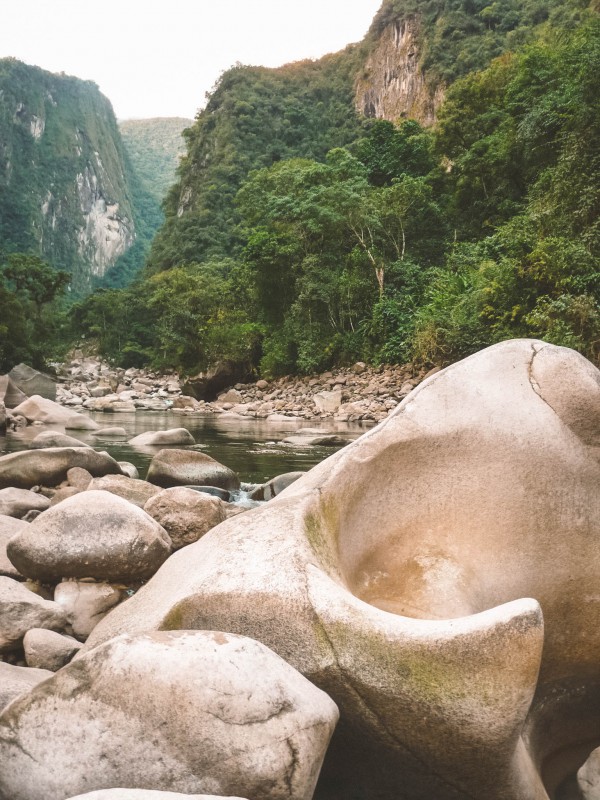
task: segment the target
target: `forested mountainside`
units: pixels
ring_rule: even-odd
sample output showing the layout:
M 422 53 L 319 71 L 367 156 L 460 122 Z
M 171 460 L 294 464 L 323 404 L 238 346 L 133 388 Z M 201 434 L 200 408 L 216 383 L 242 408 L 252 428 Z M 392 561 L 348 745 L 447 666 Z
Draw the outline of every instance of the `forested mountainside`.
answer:
M 38 254 L 56 268 L 70 272 L 72 290 L 76 293 L 88 292 L 95 280 L 102 279 L 132 246 L 138 236 L 132 185 L 132 172 L 123 148 L 111 104 L 100 92 L 95 84 L 62 74 L 56 75 L 10 58 L 0 60 L 0 249 L 3 253 L 30 252 Z
M 386 0 L 364 42 L 320 61 L 295 64 L 276 70 L 238 66 L 224 74 L 194 125 L 186 133 L 187 151 L 165 205 L 166 221 L 154 242 L 144 279 L 130 291 L 98 294 L 73 309 L 77 327 L 98 339 L 102 351 L 120 363 L 149 363 L 194 371 L 222 358 L 248 361 L 265 375 L 314 371 L 348 361 L 446 363 L 498 341 L 517 336 L 537 337 L 576 348 L 597 362 L 600 354 L 600 101 L 596 86 L 600 67 L 600 24 L 596 5 L 574 0 L 500 0 L 491 4 L 469 0 Z
M 169 118 L 135 119 L 119 121 L 119 129 L 130 161 L 146 192 L 160 204 L 175 180 L 177 167 L 181 156 L 185 155 L 186 147 L 182 132 L 193 124 L 193 120 L 179 117 Z

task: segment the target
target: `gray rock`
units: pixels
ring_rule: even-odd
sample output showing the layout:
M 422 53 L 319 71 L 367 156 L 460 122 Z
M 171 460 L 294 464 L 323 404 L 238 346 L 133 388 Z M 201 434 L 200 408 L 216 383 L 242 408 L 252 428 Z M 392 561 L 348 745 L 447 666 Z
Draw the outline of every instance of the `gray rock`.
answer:
M 335 703 L 265 646 L 243 637 L 217 632 L 165 632 L 116 639 L 64 667 L 49 680 L 13 703 L 0 718 L 0 796 L 21 800 L 57 800 L 114 785 L 185 793 L 196 792 L 276 800 L 310 800 L 338 713 Z
M 0 378 L 0 398 L 4 403 L 6 408 L 12 409 L 19 405 L 22 402 L 27 399 L 27 395 L 19 389 L 9 376 L 10 375 L 2 375 Z
M 20 519 L 26 515 L 28 511 L 33 510 L 43 511 L 50 507 L 50 500 L 41 494 L 24 489 L 10 487 L 0 490 L 0 514 Z
M 120 461 L 118 463 L 121 469 L 122 473 L 131 478 L 139 479 L 139 473 L 135 465 L 130 462 Z
M 66 421 L 74 416 L 73 410 L 62 406 L 50 399 L 42 397 L 39 395 L 32 395 L 13 409 L 13 414 L 24 416 L 29 423 L 38 422 L 53 425 L 64 425 Z
M 270 500 L 279 494 L 306 473 L 302 471 L 296 471 L 287 473 L 277 476 L 266 483 L 257 487 L 251 492 L 249 496 L 251 500 L 263 501 Z
M 23 451 L 13 453 L 0 457 L 0 488 L 15 487 L 27 489 L 37 485 L 55 486 L 65 480 L 68 470 L 74 467 L 81 467 L 88 470 L 94 476 L 101 476 L 107 474 L 121 474 L 121 470 L 116 461 L 105 452 L 98 452 L 91 448 L 47 448 L 34 451 Z
M 99 490 L 110 492 L 141 508 L 143 508 L 152 497 L 161 491 L 158 487 L 146 481 L 130 478 L 124 475 L 110 475 L 97 478 L 93 478 L 87 488 L 89 490 Z
M 55 431 L 43 431 L 36 436 L 30 443 L 30 449 L 38 449 L 52 447 L 88 447 L 90 446 L 74 437 Z
M 100 438 L 125 438 L 127 434 L 126 430 L 122 427 L 112 426 L 114 427 L 110 427 L 100 428 L 94 431 L 93 435 Z
M 37 395 L 52 401 L 56 399 L 56 381 L 46 374 L 42 373 L 23 363 L 15 367 L 9 372 L 9 376 L 16 386 L 24 392 L 29 397 Z
M 67 471 L 66 478 L 70 486 L 82 490 L 86 490 L 94 477 L 86 469 L 79 467 L 73 467 Z
M 62 582 L 57 585 L 54 592 L 54 600 L 65 612 L 69 630 L 79 639 L 84 640 L 88 637 L 94 628 L 106 615 L 110 610 L 123 600 L 125 596 L 122 587 L 104 583 L 71 580 Z
M 339 408 L 342 402 L 342 390 L 335 390 L 333 391 L 323 391 L 314 395 L 313 400 L 319 412 L 324 413 L 335 413 Z
M 43 681 L 53 676 L 53 672 L 42 669 L 37 669 L 14 665 L 6 663 L 0 661 L 0 713 L 16 698 L 28 693 L 36 686 Z
M 48 628 L 54 630 L 63 630 L 66 623 L 66 616 L 63 610 L 58 604 L 44 599 L 26 588 L 20 583 L 7 577 L 0 577 L 0 653 L 18 649 L 26 632 L 32 628 Z
M 128 444 L 134 446 L 154 446 L 177 445 L 191 445 L 195 444 L 195 440 L 189 431 L 184 428 L 176 428 L 162 431 L 148 431 L 137 436 L 129 440 Z
M 30 578 L 52 583 L 68 577 L 80 578 L 91 577 L 100 580 L 143 580 L 151 576 L 168 557 L 172 549 L 170 540 L 163 528 L 141 509 L 112 493 L 103 491 L 85 491 L 68 498 L 50 509 L 31 523 L 28 529 L 17 534 L 7 545 L 7 555 L 20 572 Z
M 214 486 L 228 490 L 239 489 L 240 483 L 238 476 L 227 467 L 203 453 L 191 450 L 165 449 L 158 452 L 151 461 L 147 476 L 148 481 L 164 488 L 173 486 L 193 484 Z
M 150 498 L 144 507 L 145 511 L 157 521 L 167 532 L 172 540 L 174 549 L 178 549 L 195 542 L 211 529 L 222 522 L 227 518 L 227 504 L 220 499 L 185 487 L 175 487 L 161 491 Z
M 100 426 L 96 422 L 86 415 L 77 413 L 79 414 L 72 414 L 66 419 L 64 424 L 66 430 L 82 430 L 95 432 L 99 430 Z
M 60 669 L 72 659 L 76 652 L 81 649 L 82 644 L 74 638 L 60 634 L 54 631 L 40 628 L 35 628 L 27 631 L 23 640 L 25 659 L 28 667 L 36 668 L 55 672 Z

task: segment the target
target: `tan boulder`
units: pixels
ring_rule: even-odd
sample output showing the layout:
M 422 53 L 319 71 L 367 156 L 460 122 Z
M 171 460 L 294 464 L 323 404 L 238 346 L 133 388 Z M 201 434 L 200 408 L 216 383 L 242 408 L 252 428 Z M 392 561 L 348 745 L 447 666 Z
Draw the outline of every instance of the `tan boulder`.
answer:
M 12 563 L 8 557 L 6 550 L 8 543 L 13 536 L 20 531 L 26 529 L 29 523 L 16 518 L 4 515 L 0 515 L 0 575 L 21 581 L 25 579 Z
M 124 475 L 109 475 L 92 479 L 87 488 L 89 490 L 97 490 L 108 491 L 118 496 L 143 509 L 148 500 L 160 492 L 158 487 L 146 481 L 141 480 L 128 477 Z
M 46 670 L 54 672 L 61 668 L 72 659 L 73 655 L 82 647 L 81 643 L 72 637 L 63 635 L 54 631 L 40 628 L 34 628 L 27 631 L 23 639 L 23 646 L 26 662 L 28 667 Z
M 113 608 L 126 597 L 122 586 L 100 582 L 80 581 L 69 580 L 59 583 L 54 589 L 54 601 L 66 612 L 67 628 L 75 637 L 84 641 L 90 634 L 94 628 L 106 615 Z
M 33 628 L 46 628 L 54 630 L 63 630 L 66 623 L 66 616 L 62 608 L 56 603 L 49 601 L 30 591 L 20 583 L 7 577 L 0 577 L 0 653 L 9 652 L 19 648 L 26 632 Z
M 16 698 L 28 693 L 39 683 L 53 676 L 53 672 L 43 669 L 30 668 L 6 663 L 0 661 L 0 713 Z
M 154 431 L 148 431 L 137 436 L 129 440 L 128 444 L 132 446 L 155 446 L 178 445 L 195 445 L 195 439 L 186 428 L 174 428 L 174 429 Z
M 340 707 L 341 721 L 324 764 L 321 796 L 456 800 L 539 800 L 555 796 L 558 784 L 577 769 L 600 729 L 600 607 L 598 588 L 600 577 L 600 372 L 576 352 L 535 341 L 517 340 L 496 345 L 431 376 L 417 387 L 382 424 L 314 468 L 265 506 L 223 523 L 182 552 L 175 553 L 151 581 L 97 626 L 86 646 L 92 647 L 119 633 L 173 628 L 226 630 L 260 639 L 330 694 Z
M 102 491 L 85 491 L 77 494 L 52 507 L 9 541 L 7 551 L 9 558 L 21 573 L 36 580 L 53 583 L 69 577 L 79 578 L 90 577 L 101 580 L 142 580 L 151 576 L 168 557 L 172 548 L 170 540 L 163 528 L 141 509 L 113 493 Z
M 52 447 L 90 447 L 87 444 L 77 439 L 66 434 L 55 431 L 43 431 L 31 440 L 30 449 L 38 449 Z
M 22 451 L 0 456 L 0 488 L 13 487 L 28 489 L 36 485 L 55 486 L 65 480 L 68 470 L 74 467 L 81 467 L 88 470 L 94 477 L 109 474 L 121 474 L 121 469 L 115 460 L 105 452 L 98 452 L 91 448 L 81 448 L 61 447 L 59 448 L 48 448 L 32 451 Z
M 11 704 L 0 718 L 0 796 L 18 800 L 57 800 L 109 786 L 146 787 L 183 793 L 205 793 L 276 800 L 311 800 L 322 760 L 338 716 L 336 705 L 322 692 L 262 644 L 245 638 L 218 632 L 178 631 L 119 638 L 65 666 L 51 680 Z
M 159 492 L 149 499 L 143 509 L 158 522 L 167 532 L 172 540 L 174 549 L 178 549 L 195 542 L 211 529 L 225 520 L 228 515 L 228 504 L 217 497 L 185 487 L 173 487 Z
M 21 519 L 31 510 L 45 511 L 50 505 L 50 500 L 40 493 L 18 488 L 9 487 L 4 489 L 0 489 L 0 515 L 4 515 Z
M 148 481 L 164 488 L 184 485 L 203 485 L 214 486 L 227 490 L 238 489 L 240 485 L 239 477 L 230 469 L 204 453 L 192 450 L 164 449 L 158 452 L 151 461 L 147 475 Z

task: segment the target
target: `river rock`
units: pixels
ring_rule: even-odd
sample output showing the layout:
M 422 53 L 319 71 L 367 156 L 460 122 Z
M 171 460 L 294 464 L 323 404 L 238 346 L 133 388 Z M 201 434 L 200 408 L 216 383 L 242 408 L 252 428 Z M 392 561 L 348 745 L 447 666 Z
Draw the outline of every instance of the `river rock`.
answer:
M 21 575 L 8 558 L 6 550 L 8 542 L 15 534 L 24 529 L 26 529 L 29 523 L 11 516 L 1 515 L 0 518 L 0 575 L 21 581 L 26 577 Z
M 20 451 L 0 457 L 0 488 L 15 487 L 27 489 L 37 485 L 55 486 L 65 480 L 68 470 L 74 467 L 81 467 L 87 470 L 94 476 L 100 476 L 108 474 L 121 474 L 121 469 L 115 460 L 105 452 L 97 452 L 92 448 L 47 448 L 34 451 Z
M 0 375 L 0 398 L 7 408 L 11 410 L 27 399 L 27 395 L 19 389 L 9 376 L 10 375 Z
M 83 645 L 74 638 L 49 630 L 40 628 L 35 628 L 27 631 L 23 639 L 23 645 L 26 663 L 28 667 L 36 668 L 55 672 L 60 669 L 71 660 L 74 655 Z
M 242 394 L 238 390 L 234 389 L 229 389 L 228 391 L 219 395 L 217 401 L 220 404 L 229 404 L 236 405 L 242 403 L 243 399 Z
M 171 553 L 171 542 L 163 528 L 141 509 L 112 493 L 104 491 L 86 491 L 69 498 L 50 509 L 32 522 L 27 530 L 17 534 L 8 544 L 7 551 L 9 558 L 21 573 L 31 578 L 52 583 L 68 577 L 80 578 L 91 577 L 100 580 L 143 580 L 151 576 Z
M 270 500 L 279 494 L 306 473 L 302 471 L 296 471 L 279 475 L 264 484 L 257 487 L 251 492 L 249 496 L 251 500 L 264 501 Z
M 63 486 L 56 490 L 53 495 L 50 502 L 50 508 L 57 505 L 65 500 L 78 494 L 83 490 L 79 488 L 71 486 Z M 28 518 L 28 521 L 32 521 L 32 520 Z
M 178 549 L 198 540 L 212 528 L 219 524 L 227 518 L 227 504 L 220 499 L 185 487 L 174 487 L 162 491 L 150 498 L 144 507 L 145 511 L 157 521 L 167 532 L 172 540 L 174 549 Z
M 148 431 L 137 436 L 129 440 L 128 444 L 134 446 L 154 446 L 177 445 L 194 445 L 195 441 L 190 432 L 185 428 L 176 428 L 172 429 L 159 431 Z
M 156 454 L 150 464 L 147 476 L 148 481 L 164 488 L 189 484 L 214 486 L 228 490 L 235 490 L 240 488 L 240 482 L 238 476 L 230 469 L 204 453 L 192 450 L 164 449 Z
M 37 669 L 14 665 L 6 663 L 0 661 L 0 714 L 8 704 L 18 697 L 28 693 L 34 687 L 44 680 L 53 676 L 53 672 L 43 669 Z
M 72 414 L 66 419 L 64 424 L 66 430 L 80 430 L 96 432 L 100 429 L 100 426 L 92 419 L 86 415 L 77 413 L 79 414 Z
M 64 425 L 67 420 L 74 417 L 73 410 L 62 406 L 52 400 L 43 397 L 39 395 L 32 395 L 13 409 L 13 414 L 23 415 L 29 423 L 36 422 L 40 422 L 51 425 Z
M 333 391 L 323 391 L 316 394 L 313 398 L 315 404 L 319 412 L 324 413 L 335 413 L 339 408 L 342 402 L 342 390 L 335 390 Z
M 48 628 L 54 630 L 63 630 L 66 623 L 66 616 L 62 608 L 54 602 L 46 600 L 26 588 L 20 583 L 8 577 L 0 577 L 0 653 L 9 652 L 16 649 L 21 645 L 23 637 L 30 628 Z
M 89 490 L 100 490 L 110 492 L 141 508 L 155 495 L 159 493 L 160 489 L 156 486 L 146 481 L 135 479 L 122 475 L 110 475 L 92 479 L 87 488 Z
M 88 447 L 90 446 L 77 439 L 66 434 L 55 431 L 42 431 L 30 442 L 30 449 L 38 449 L 52 447 Z
M 144 789 L 120 789 L 111 789 L 101 790 L 80 795 L 74 798 L 69 798 L 69 800 L 243 800 L 243 798 L 237 798 L 231 797 L 225 798 L 212 795 L 193 795 Z
M 9 376 L 16 386 L 23 391 L 23 393 L 29 397 L 36 395 L 54 402 L 56 395 L 56 381 L 49 376 L 21 362 L 9 372 Z
M 50 500 L 42 494 L 24 489 L 10 487 L 0 490 L 0 514 L 6 516 L 14 517 L 20 519 L 26 515 L 28 511 L 33 510 L 43 511 L 50 507 Z
M 139 473 L 135 465 L 131 462 L 119 461 L 118 463 L 121 470 L 123 474 L 130 478 L 139 479 Z
M 71 487 L 76 488 L 82 491 L 87 489 L 93 477 L 86 469 L 79 467 L 73 467 L 67 471 L 66 479 Z
M 600 373 L 577 352 L 536 341 L 518 340 L 495 345 L 430 377 L 413 390 L 382 424 L 317 466 L 272 501 L 242 517 L 229 519 L 181 552 L 175 553 L 147 585 L 99 624 L 87 643 L 90 648 L 119 633 L 178 627 L 228 630 L 260 639 L 332 696 L 341 708 L 341 721 L 324 763 L 322 795 L 441 800 L 543 798 L 541 763 L 551 797 L 562 780 L 575 771 L 600 726 L 600 604 L 597 599 L 600 576 L 600 461 Z
M 126 430 L 122 427 L 116 426 L 111 427 L 106 427 L 97 429 L 93 434 L 95 437 L 102 438 L 125 438 L 127 434 Z
M 177 631 L 119 638 L 68 664 L 50 680 L 14 702 L 0 718 L 0 795 L 16 800 L 58 800 L 108 786 L 153 787 L 157 790 L 257 797 L 267 800 L 311 800 L 321 763 L 338 715 L 334 702 L 259 642 L 225 633 Z
M 56 587 L 54 593 L 54 601 L 65 610 L 69 630 L 79 639 L 85 640 L 105 615 L 125 597 L 122 587 L 100 582 L 78 581 L 69 580 L 59 583 Z

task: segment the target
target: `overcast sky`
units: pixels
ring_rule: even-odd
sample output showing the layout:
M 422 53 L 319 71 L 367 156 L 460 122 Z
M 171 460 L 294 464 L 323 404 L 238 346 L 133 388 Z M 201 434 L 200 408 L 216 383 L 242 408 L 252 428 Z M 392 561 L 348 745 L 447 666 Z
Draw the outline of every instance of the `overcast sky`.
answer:
M 305 58 L 315 58 L 363 38 L 382 0 L 103 0 L 99 3 L 86 0 L 2 0 L 0 12 L 0 57 L 11 56 L 53 72 L 62 72 L 95 81 L 110 100 L 119 119 L 176 116 L 192 117 L 205 104 L 205 93 L 211 89 L 221 72 L 236 63 L 273 66 Z

